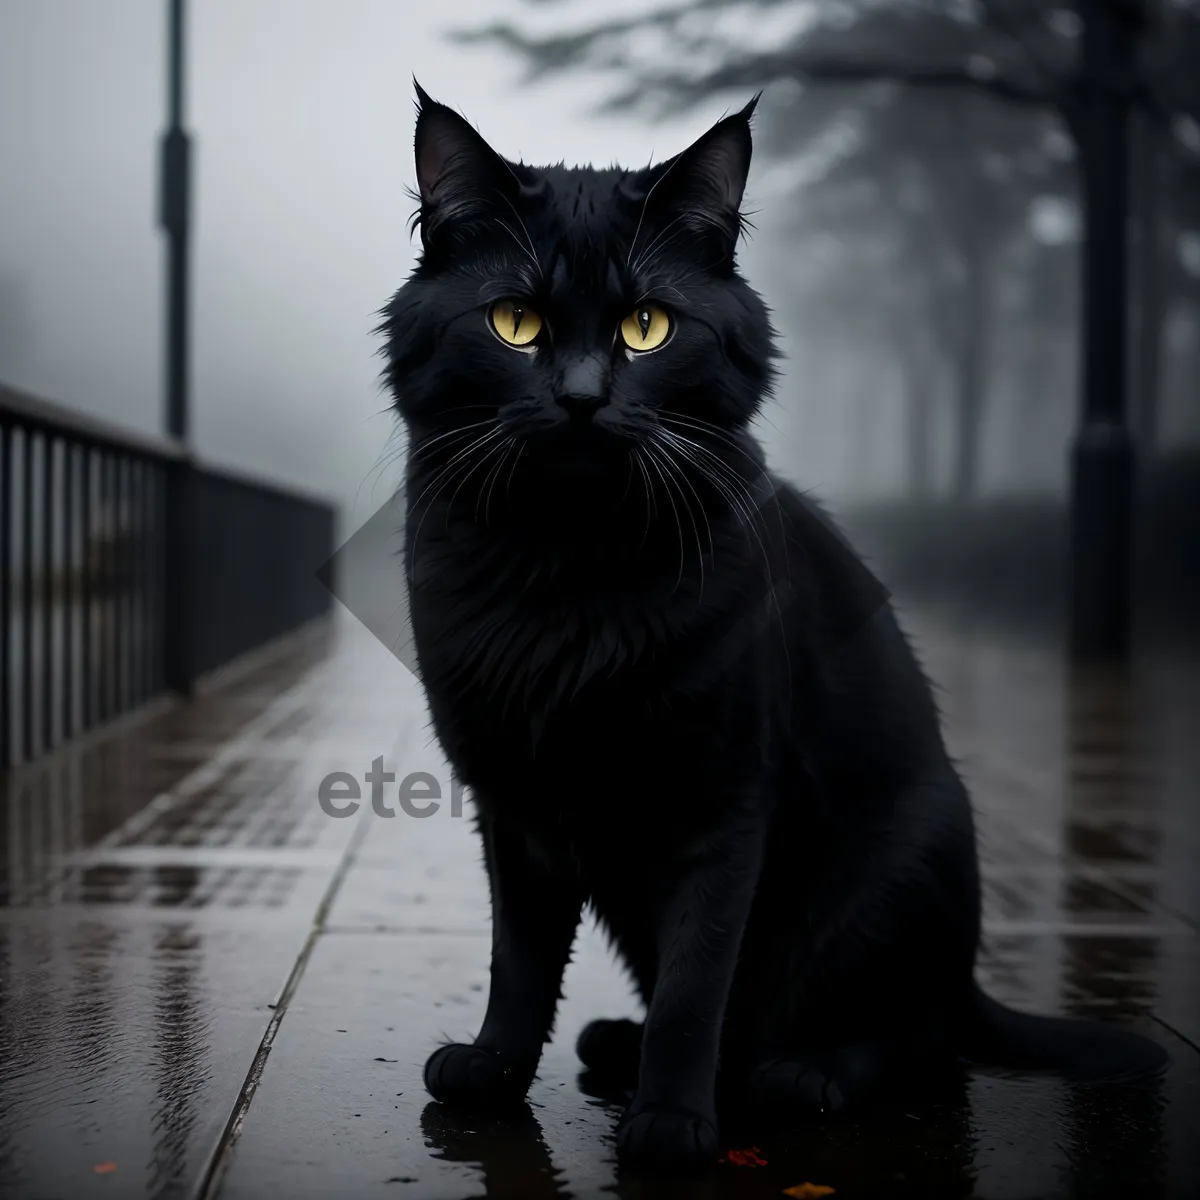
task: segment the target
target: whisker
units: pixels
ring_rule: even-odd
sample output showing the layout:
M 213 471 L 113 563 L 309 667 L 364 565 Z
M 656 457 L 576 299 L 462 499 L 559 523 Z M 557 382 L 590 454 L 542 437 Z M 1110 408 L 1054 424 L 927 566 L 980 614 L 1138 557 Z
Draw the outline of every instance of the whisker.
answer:
M 653 496 L 652 483 L 641 457 L 639 449 L 635 448 L 633 452 L 636 463 L 643 478 L 646 498 L 646 519 L 642 539 L 638 549 L 643 549 L 649 535 L 651 520 L 651 513 L 652 505 L 656 516 L 657 512 L 657 503 Z
M 683 532 L 678 510 L 666 478 L 663 473 L 657 457 L 654 453 L 655 445 L 652 441 L 645 444 L 650 463 L 663 481 L 665 491 L 675 517 L 679 544 L 679 570 L 672 594 L 681 587 L 685 566 L 685 552 Z
M 671 173 L 681 160 L 677 159 L 669 165 L 647 191 L 627 256 L 626 264 L 627 268 L 631 259 L 651 199 L 659 186 Z
M 632 454 L 630 458 L 626 485 L 617 506 L 619 508 L 623 505 L 629 493 L 632 484 L 634 463 Z
M 689 489 L 695 499 L 706 526 L 709 549 L 710 560 L 715 564 L 716 555 L 711 526 L 706 508 L 702 499 L 689 478 L 686 472 L 676 464 L 672 464 L 679 480 Z M 671 456 L 668 447 L 663 445 L 663 451 L 667 461 L 671 462 Z M 687 502 L 690 514 L 691 508 L 690 502 Z
M 705 477 L 721 492 L 739 517 L 743 527 L 748 526 L 758 542 L 763 554 L 764 562 L 769 562 L 765 544 L 755 523 L 756 506 L 753 497 L 743 481 L 717 456 L 703 447 L 667 430 L 660 430 L 663 435 L 672 440 Z M 711 461 L 712 467 L 708 469 L 686 447 L 703 454 Z M 716 474 L 718 470 L 724 474 Z
M 445 439 L 466 434 L 473 430 L 494 423 L 490 421 L 481 421 L 447 431 L 434 437 L 422 440 L 416 448 L 410 451 L 409 457 L 415 461 Z
M 381 451 L 375 463 L 364 476 L 357 487 L 352 504 L 352 509 L 356 508 L 364 486 L 371 480 L 372 476 L 377 476 L 404 456 L 405 448 L 403 444 L 398 445 L 390 449 L 393 440 L 400 436 L 403 431 L 397 428 L 392 434 Z
M 520 240 L 513 229 L 504 220 L 496 219 L 496 224 L 507 232 L 521 251 L 526 257 L 530 258 L 538 272 L 541 276 L 541 267 L 536 258 L 531 252 Z
M 762 464 L 751 455 L 746 450 L 728 431 L 712 423 L 693 416 L 687 416 L 668 410 L 658 410 L 659 420 L 680 425 L 716 438 L 726 445 L 735 450 L 755 466 L 756 471 L 762 472 Z
M 422 525 L 438 496 L 444 488 L 457 473 L 456 466 L 460 469 L 465 465 L 462 461 L 465 457 L 469 461 L 470 456 L 503 432 L 502 427 L 496 426 L 489 431 L 479 436 L 463 449 L 458 451 L 450 460 L 426 486 L 409 508 L 409 519 L 432 488 L 436 488 L 418 522 L 413 538 L 410 572 L 415 570 L 416 547 Z
M 688 418 L 668 411 L 668 421 L 707 435 L 715 436 L 724 444 L 735 450 L 754 466 L 759 480 L 769 480 L 769 475 L 764 466 L 756 460 L 723 429 L 699 418 Z M 728 464 L 710 449 L 676 433 L 676 437 L 700 450 L 722 467 L 728 477 L 736 480 L 755 509 L 761 513 L 763 507 L 750 493 L 747 485 Z M 777 490 L 772 485 L 770 489 L 782 539 L 786 541 L 785 519 L 782 507 L 778 502 Z M 790 561 L 785 556 L 788 572 L 787 583 L 791 587 Z
M 504 444 L 503 453 L 484 481 L 484 487 L 486 491 L 486 500 L 484 506 L 483 524 L 487 526 L 490 520 L 490 503 L 496 480 L 513 447 L 516 443 L 516 436 L 511 434 Z M 477 499 L 476 510 L 476 518 L 478 521 L 478 511 L 479 503 Z
M 651 252 L 675 227 L 683 222 L 686 214 L 680 214 L 672 219 L 661 229 L 655 235 L 639 253 L 637 258 L 629 267 L 630 272 L 635 276 Z
M 513 460 L 505 490 L 506 499 L 511 496 L 511 488 L 516 469 L 527 448 L 528 443 L 523 442 Z
M 477 448 L 480 447 L 501 434 L 502 430 L 501 426 L 494 426 L 489 432 L 479 436 L 467 446 L 457 451 L 445 465 L 447 469 Z
M 678 449 L 727 500 L 736 511 L 745 517 L 741 524 L 752 532 L 761 551 L 765 576 L 776 616 L 776 622 L 789 675 L 791 674 L 791 662 L 782 610 L 780 605 L 769 554 L 762 536 L 755 524 L 754 512 L 762 516 L 760 506 L 756 504 L 744 482 L 738 480 L 736 484 L 745 497 L 749 509 L 734 495 L 729 481 L 737 478 L 726 463 L 711 451 L 664 428 L 662 433 L 679 443 Z M 704 468 L 703 464 L 688 451 L 689 446 L 703 453 L 726 473 L 724 478 Z M 779 509 L 781 532 L 783 532 L 783 514 Z M 787 569 L 790 588 L 790 562 Z
M 419 519 L 412 538 L 412 554 L 410 566 L 410 573 L 415 572 L 416 552 L 420 534 L 424 521 L 434 504 L 451 480 L 456 476 L 459 471 L 466 469 L 468 463 L 463 463 L 454 468 L 447 468 L 451 473 L 439 487 L 434 492 Z M 413 514 L 409 513 L 410 520 Z M 439 475 L 439 480 L 443 477 Z
M 449 532 L 449 521 L 454 502 L 462 488 L 470 477 L 496 453 L 505 450 L 506 443 L 502 442 L 493 446 L 484 454 L 474 464 L 460 479 L 446 506 L 444 531 Z
M 525 236 L 529 255 L 540 277 L 544 278 L 544 272 L 538 259 L 532 238 L 526 225 L 519 211 L 508 196 L 500 192 L 501 197 L 512 211 L 517 222 Z
M 662 461 L 671 479 L 675 481 L 681 500 L 685 507 L 692 525 L 697 547 L 700 575 L 700 596 L 702 600 L 705 579 L 704 552 L 696 519 L 689 501 L 681 485 L 686 485 L 695 498 L 706 526 L 710 550 L 710 561 L 715 564 L 715 546 L 713 542 L 711 527 L 702 501 L 683 468 L 674 461 L 670 448 L 665 443 L 657 442 Z

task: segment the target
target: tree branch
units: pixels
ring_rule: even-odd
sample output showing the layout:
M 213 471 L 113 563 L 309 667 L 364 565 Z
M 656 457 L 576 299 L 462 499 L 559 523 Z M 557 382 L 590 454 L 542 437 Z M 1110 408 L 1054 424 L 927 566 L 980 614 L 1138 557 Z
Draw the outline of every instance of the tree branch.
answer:
M 961 87 L 982 88 L 1008 100 L 1026 104 L 1045 105 L 1057 103 L 1057 97 L 1048 89 L 1030 87 L 1017 81 L 984 71 L 973 70 L 967 65 L 944 67 L 882 62 L 874 63 L 846 60 L 808 60 L 801 57 L 794 60 L 791 67 L 791 75 L 802 82 L 806 80 L 837 82 L 883 81 L 915 85 L 952 88 Z
M 637 85 L 615 96 L 606 108 L 623 109 L 652 91 L 671 95 L 674 109 L 713 92 L 744 87 L 758 87 L 784 78 L 802 82 L 853 83 L 886 82 L 915 86 L 982 89 L 1008 101 L 1037 106 L 1070 107 L 1066 94 L 1030 86 L 1001 76 L 973 70 L 968 66 L 937 66 L 810 57 L 784 54 L 775 56 L 763 55 L 723 66 L 698 78 L 675 72 L 645 73 Z
M 948 66 L 812 54 L 793 48 L 777 54 L 754 54 L 698 77 L 675 71 L 643 73 L 637 83 L 614 96 L 602 106 L 602 111 L 624 110 L 655 91 L 670 98 L 664 107 L 673 111 L 716 91 L 760 86 L 783 78 L 801 82 L 852 83 L 881 82 L 946 89 L 969 88 L 985 91 L 1009 102 L 1057 108 L 1072 131 L 1077 131 L 1077 106 L 1072 78 L 1036 86 L 1000 73 L 983 57 Z M 508 23 L 498 23 L 481 30 L 451 35 L 462 44 L 498 43 L 519 54 L 526 62 L 528 80 L 584 64 L 614 68 L 623 65 L 626 57 L 615 47 L 607 56 L 596 52 L 605 45 L 649 26 L 670 26 L 683 10 L 672 8 L 651 16 L 639 16 L 574 33 L 533 38 Z

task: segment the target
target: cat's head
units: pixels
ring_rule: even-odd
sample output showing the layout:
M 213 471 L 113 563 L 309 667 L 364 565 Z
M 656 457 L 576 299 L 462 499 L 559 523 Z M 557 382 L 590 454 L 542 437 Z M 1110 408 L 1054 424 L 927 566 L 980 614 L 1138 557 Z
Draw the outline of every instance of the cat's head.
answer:
M 758 97 L 669 160 L 643 169 L 535 167 L 501 157 L 465 119 L 418 88 L 415 148 L 422 250 L 418 265 L 386 309 L 388 376 L 400 412 L 418 441 L 467 428 L 498 445 L 520 443 L 534 461 L 556 464 L 568 471 L 615 461 L 649 439 L 688 438 L 702 440 L 745 429 L 772 383 L 774 342 L 767 309 L 736 270 L 735 248 L 744 224 L 741 206 L 751 155 L 751 117 Z M 450 433 L 447 447 L 468 445 L 466 436 Z

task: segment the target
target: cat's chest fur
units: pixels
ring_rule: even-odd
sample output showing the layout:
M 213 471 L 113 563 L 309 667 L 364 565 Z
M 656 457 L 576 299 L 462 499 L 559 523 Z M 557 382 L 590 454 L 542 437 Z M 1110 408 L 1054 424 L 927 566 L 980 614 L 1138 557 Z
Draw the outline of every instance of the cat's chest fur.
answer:
M 417 556 L 411 583 L 412 615 L 419 665 L 439 739 L 461 776 L 478 793 L 503 794 L 534 811 L 585 811 L 607 798 L 657 795 L 665 808 L 674 807 L 669 797 L 724 793 L 762 751 L 753 689 L 711 687 L 714 674 L 745 675 L 753 655 L 727 653 L 728 627 L 744 618 L 742 593 L 709 579 L 701 593 L 696 580 L 654 573 L 581 555 L 553 560 L 492 538 L 433 539 Z

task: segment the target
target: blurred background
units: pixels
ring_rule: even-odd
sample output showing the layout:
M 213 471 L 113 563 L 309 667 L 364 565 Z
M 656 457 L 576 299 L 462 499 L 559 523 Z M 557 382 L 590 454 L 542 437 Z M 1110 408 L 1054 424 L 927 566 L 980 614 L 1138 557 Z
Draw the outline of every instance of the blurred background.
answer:
M 590 1016 L 627 1014 L 632 1002 L 598 932 L 584 932 L 531 1116 L 516 1130 L 460 1124 L 427 1099 L 419 1067 L 438 1038 L 473 1035 L 486 995 L 489 904 L 469 821 L 329 820 L 316 804 L 321 780 L 372 765 L 450 780 L 407 657 L 398 541 L 404 440 L 380 383 L 378 312 L 412 268 L 414 77 L 512 159 L 637 167 L 671 156 L 760 89 L 741 268 L 772 308 L 787 360 L 757 427 L 775 469 L 829 505 L 892 591 L 944 702 L 948 742 L 973 791 L 984 871 L 984 983 L 1019 1006 L 1140 1022 L 1171 1049 L 1169 1086 L 1137 1104 L 978 1077 L 951 1106 L 829 1138 L 808 1129 L 766 1150 L 775 1192 L 807 1177 L 849 1194 L 894 1195 L 903 1176 L 959 1196 L 1195 1196 L 1200 1058 L 1200 805 L 1200 0 L 509 0 L 0 0 L 0 1048 L 0 1194 L 295 1197 L 496 1194 L 655 1194 L 615 1188 L 606 1140 L 618 1110 L 580 1105 L 572 1039 Z
M 772 305 L 788 356 L 785 377 L 760 426 L 776 467 L 832 504 L 891 584 L 1061 628 L 1070 591 L 1072 444 L 1096 414 L 1128 439 L 1133 467 L 1104 477 L 1083 504 L 1119 543 L 1123 489 L 1132 481 L 1134 617 L 1149 632 L 1190 630 L 1198 603 L 1200 380 L 1200 5 L 1193 0 L 1125 0 L 1076 6 L 1027 0 L 699 0 L 655 6 L 526 0 L 505 9 L 476 0 L 421 5 L 379 0 L 202 0 L 187 13 L 179 120 L 191 141 L 185 440 L 208 462 L 314 492 L 336 505 L 336 539 L 344 540 L 383 504 L 398 484 L 401 440 L 378 382 L 376 312 L 413 265 L 409 235 L 413 72 L 434 96 L 462 110 L 504 154 L 526 160 L 639 164 L 674 153 L 732 106 L 764 88 L 748 202 L 755 228 L 742 254 L 744 270 Z M 157 145 L 168 125 L 168 3 L 150 0 L 6 0 L 0 19 L 0 383 L 155 437 L 171 431 Z M 1090 276 L 1084 266 L 1090 211 L 1102 252 Z M 1099 569 L 1110 591 L 1121 547 Z

